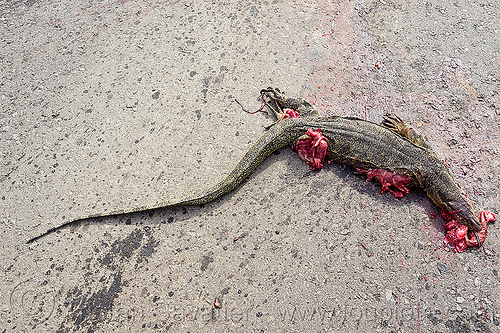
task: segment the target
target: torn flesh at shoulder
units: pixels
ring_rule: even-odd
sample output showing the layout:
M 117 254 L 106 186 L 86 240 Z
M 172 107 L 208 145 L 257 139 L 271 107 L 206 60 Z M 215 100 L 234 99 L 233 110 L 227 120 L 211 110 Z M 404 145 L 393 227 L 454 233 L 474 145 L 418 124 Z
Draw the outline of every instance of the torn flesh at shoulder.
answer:
M 301 115 L 298 112 L 292 109 L 284 109 L 283 112 L 283 118 L 297 118 Z
M 475 234 L 469 231 L 468 227 L 456 221 L 454 216 L 456 212 L 443 212 L 441 214 L 443 218 L 446 222 L 444 226 L 447 232 L 444 242 L 446 246 L 448 244 L 452 244 L 456 252 L 463 252 L 468 247 L 478 247 L 485 242 L 487 234 L 487 224 L 496 220 L 495 214 L 487 211 L 482 211 L 479 215 L 479 220 L 482 226 L 481 230 L 476 233 L 479 238 L 479 243 Z
M 326 155 L 327 150 L 328 146 L 326 138 L 321 134 L 320 128 L 315 131 L 309 129 L 305 135 L 297 140 L 295 146 L 292 147 L 292 150 L 298 152 L 299 158 L 306 162 L 309 166 L 311 170 L 321 169 L 323 167 L 322 163 Z
M 383 169 L 376 169 L 354 168 L 361 173 L 365 173 L 367 177 L 367 181 L 371 181 L 374 177 L 379 181 L 382 186 L 381 193 L 385 193 L 387 191 L 391 192 L 396 198 L 402 198 L 404 195 L 409 193 L 409 189 L 407 187 L 410 183 L 409 177 L 405 175 L 400 175 L 391 171 Z

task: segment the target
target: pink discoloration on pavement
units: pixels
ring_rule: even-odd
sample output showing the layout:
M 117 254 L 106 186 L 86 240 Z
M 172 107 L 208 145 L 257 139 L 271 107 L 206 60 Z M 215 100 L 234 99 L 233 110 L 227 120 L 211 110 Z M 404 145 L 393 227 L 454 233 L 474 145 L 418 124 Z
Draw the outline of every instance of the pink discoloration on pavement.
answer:
M 374 53 L 373 48 L 363 40 L 356 28 L 359 15 L 353 3 L 344 1 L 345 2 L 318 1 L 317 5 L 319 10 L 318 22 L 315 34 L 321 43 L 316 43 L 305 48 L 305 60 L 312 68 L 305 85 L 309 90 L 304 93 L 305 99 L 313 102 L 320 110 L 328 115 L 355 116 L 363 117 L 366 96 L 370 102 L 367 106 L 370 118 L 389 112 L 390 108 L 387 104 L 393 102 L 388 96 L 392 88 L 382 82 L 389 82 L 380 78 L 388 76 L 386 67 L 378 68 L 374 65 L 378 62 L 381 63 L 385 61 L 384 55 Z

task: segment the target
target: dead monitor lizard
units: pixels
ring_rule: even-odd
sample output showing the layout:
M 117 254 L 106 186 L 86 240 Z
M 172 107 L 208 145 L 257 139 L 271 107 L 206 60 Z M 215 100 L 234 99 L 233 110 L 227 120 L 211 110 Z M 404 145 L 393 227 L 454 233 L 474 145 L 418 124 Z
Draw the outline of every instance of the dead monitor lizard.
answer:
M 99 214 L 92 214 L 71 220 L 29 240 L 29 243 L 71 224 L 98 217 L 113 216 L 168 207 L 205 204 L 231 191 L 239 185 L 271 154 L 278 149 L 288 145 L 294 145 L 301 158 L 307 161 L 311 168 L 325 157 L 312 156 L 323 149 L 327 157 L 336 162 L 351 165 L 361 172 L 367 173 L 369 179 L 376 177 L 382 184 L 384 188 L 399 196 L 407 192 L 407 187 L 413 186 L 423 188 L 431 200 L 446 213 L 452 214 L 454 219 L 474 231 L 480 231 L 483 227 L 476 216 L 471 204 L 445 164 L 439 159 L 425 139 L 396 116 L 387 116 L 381 125 L 358 118 L 333 116 L 329 117 L 322 117 L 314 105 L 300 98 L 290 98 L 277 89 L 268 88 L 261 91 L 263 99 L 274 112 L 278 120 L 268 128 L 225 179 L 201 193 L 186 198 L 167 201 L 149 206 L 145 206 Z M 317 140 L 311 139 L 316 134 Z M 319 129 L 315 133 L 312 129 Z

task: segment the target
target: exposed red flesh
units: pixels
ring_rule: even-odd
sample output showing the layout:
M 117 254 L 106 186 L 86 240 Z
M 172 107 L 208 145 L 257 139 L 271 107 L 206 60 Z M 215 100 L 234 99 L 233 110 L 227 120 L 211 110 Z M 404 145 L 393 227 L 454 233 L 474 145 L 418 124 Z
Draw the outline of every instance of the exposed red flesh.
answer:
M 479 243 L 473 232 L 468 231 L 468 227 L 458 222 L 454 218 L 455 212 L 443 212 L 441 214 L 444 220 L 447 221 L 444 226 L 447 231 L 447 234 L 444 241 L 445 245 L 449 244 L 453 245 L 456 252 L 463 252 L 468 247 L 478 247 Z M 483 229 L 477 232 L 481 244 L 483 244 L 487 235 L 487 224 L 496 220 L 495 214 L 487 211 L 482 211 L 479 215 L 479 220 Z
M 285 109 L 284 108 L 283 113 L 284 111 L 283 118 L 297 118 L 301 115 L 298 112 L 292 109 Z
M 321 169 L 323 167 L 322 163 L 326 155 L 328 145 L 325 137 L 321 133 L 320 128 L 315 131 L 309 129 L 305 135 L 309 138 L 300 139 L 296 141 L 296 145 L 292 147 L 292 150 L 298 152 L 299 158 L 306 162 L 309 166 L 311 170 Z
M 367 181 L 371 181 L 374 177 L 380 182 L 382 186 L 381 193 L 385 193 L 387 191 L 391 192 L 396 198 L 402 198 L 404 195 L 409 193 L 409 189 L 407 187 L 410 183 L 409 177 L 405 175 L 400 175 L 396 173 L 383 169 L 374 169 L 356 168 L 357 172 L 366 173 Z

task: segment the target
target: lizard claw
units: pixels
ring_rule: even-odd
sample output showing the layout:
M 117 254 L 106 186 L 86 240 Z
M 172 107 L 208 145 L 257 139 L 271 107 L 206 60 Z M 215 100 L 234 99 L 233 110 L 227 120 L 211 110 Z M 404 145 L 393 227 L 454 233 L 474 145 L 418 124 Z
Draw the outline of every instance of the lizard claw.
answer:
M 478 243 L 478 246 L 476 247 L 481 247 L 482 245 L 482 243 L 479 237 L 478 232 L 474 230 L 473 233 Z

